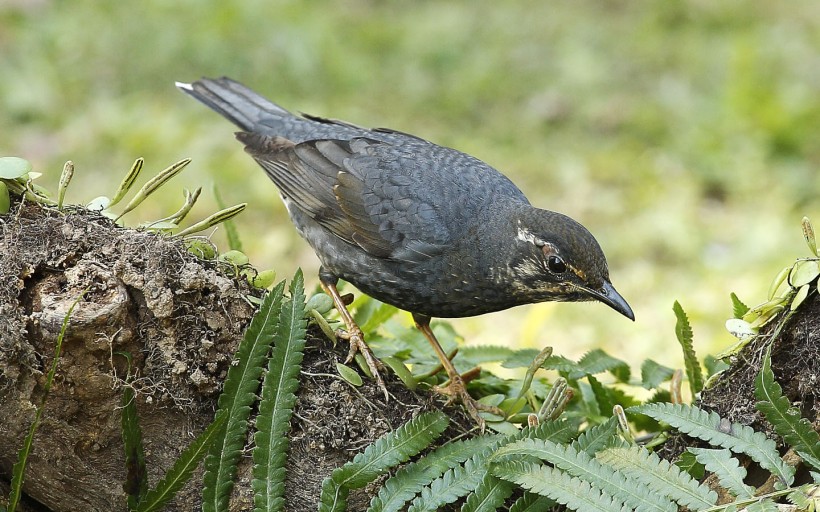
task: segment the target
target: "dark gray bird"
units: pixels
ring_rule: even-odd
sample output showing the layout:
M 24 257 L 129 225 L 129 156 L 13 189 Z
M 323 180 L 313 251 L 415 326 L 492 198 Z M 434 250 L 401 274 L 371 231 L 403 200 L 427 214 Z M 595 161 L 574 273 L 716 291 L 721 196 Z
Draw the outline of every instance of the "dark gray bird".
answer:
M 468 396 L 463 382 L 428 326 L 432 317 L 466 317 L 542 301 L 600 301 L 633 320 L 632 309 L 611 284 L 606 259 L 597 241 L 585 227 L 565 215 L 533 207 L 521 191 L 506 177 L 479 159 L 408 134 L 388 129 L 366 129 L 343 122 L 306 115 L 298 117 L 231 79 L 203 79 L 190 84 L 177 83 L 178 87 L 241 128 L 236 136 L 277 186 L 298 231 L 314 249 L 321 262 L 320 281 L 341 314 L 351 346 L 350 358 L 358 351 L 364 355 L 380 387 L 386 392 L 377 363 L 336 289 L 338 279 L 344 279 L 368 295 L 412 313 L 418 328 L 426 335 L 448 373 L 450 384 L 437 390 L 461 401 L 480 425 L 484 424 L 477 411 L 486 408 Z

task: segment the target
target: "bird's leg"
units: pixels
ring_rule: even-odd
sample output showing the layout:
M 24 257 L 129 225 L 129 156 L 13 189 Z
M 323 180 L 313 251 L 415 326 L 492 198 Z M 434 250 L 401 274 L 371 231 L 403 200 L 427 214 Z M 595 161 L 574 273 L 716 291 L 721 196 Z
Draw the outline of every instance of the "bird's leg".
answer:
M 322 288 L 331 298 L 345 325 L 345 331 L 337 332 L 337 336 L 349 341 L 350 347 L 346 363 L 350 363 L 357 352 L 362 354 L 378 388 L 384 393 L 385 399 L 389 401 L 389 395 L 379 371 L 384 365 L 374 356 L 371 350 L 364 341 L 364 335 L 348 310 L 344 301 L 337 289 L 338 278 L 328 273 L 324 269 L 320 269 L 319 277 Z
M 470 415 L 476 422 L 482 433 L 485 429 L 485 421 L 479 414 L 480 410 L 504 417 L 505 413 L 499 408 L 482 404 L 471 397 L 467 392 L 463 378 L 457 371 L 438 341 L 430 326 L 430 317 L 413 313 L 413 318 L 417 327 L 424 335 L 432 346 L 449 377 L 449 384 L 443 387 L 436 386 L 432 389 L 438 393 L 447 395 L 451 401 L 458 400 L 464 405 Z

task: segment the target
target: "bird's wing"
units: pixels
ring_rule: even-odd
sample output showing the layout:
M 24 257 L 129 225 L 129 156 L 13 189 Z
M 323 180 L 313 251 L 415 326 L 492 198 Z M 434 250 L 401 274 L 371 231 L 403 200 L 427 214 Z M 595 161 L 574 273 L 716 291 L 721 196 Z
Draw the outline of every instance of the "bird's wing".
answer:
M 239 132 L 236 137 L 246 145 L 246 149 L 261 165 L 286 197 L 330 232 L 349 243 L 355 244 L 374 256 L 407 261 L 422 261 L 440 253 L 452 239 L 448 225 L 441 217 L 443 208 L 435 194 L 425 198 L 419 187 L 425 166 L 412 151 L 403 151 L 386 142 L 363 138 L 344 140 L 324 139 L 307 141 L 296 144 L 280 137 L 270 137 L 255 133 Z

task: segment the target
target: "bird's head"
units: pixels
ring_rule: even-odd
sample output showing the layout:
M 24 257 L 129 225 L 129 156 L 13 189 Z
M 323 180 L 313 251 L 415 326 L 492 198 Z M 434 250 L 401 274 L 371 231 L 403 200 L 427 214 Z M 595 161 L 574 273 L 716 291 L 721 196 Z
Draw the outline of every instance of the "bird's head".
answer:
M 604 303 L 633 321 L 634 314 L 630 306 L 611 284 L 606 259 L 596 239 L 583 225 L 562 214 L 530 207 L 514 218 L 514 248 L 508 270 L 512 276 L 516 292 L 524 295 L 530 302 L 553 301 L 587 301 L 594 300 Z

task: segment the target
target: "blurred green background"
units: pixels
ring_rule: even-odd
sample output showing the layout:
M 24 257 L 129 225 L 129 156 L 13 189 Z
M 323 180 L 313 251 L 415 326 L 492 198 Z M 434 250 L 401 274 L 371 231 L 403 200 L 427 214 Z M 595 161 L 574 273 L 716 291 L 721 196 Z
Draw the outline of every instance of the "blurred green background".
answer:
M 195 221 L 216 209 L 208 187 L 215 182 L 228 203 L 249 202 L 249 209 L 236 221 L 251 262 L 287 277 L 300 265 L 314 277 L 318 261 L 291 227 L 275 188 L 232 137 L 233 126 L 174 89 L 173 82 L 228 74 L 293 110 L 407 131 L 478 156 L 511 177 L 537 206 L 564 212 L 582 222 L 595 234 L 608 255 L 613 282 L 633 306 L 638 320 L 633 324 L 600 304 L 540 304 L 453 323 L 470 342 L 556 347 L 556 352 L 572 357 L 599 346 L 637 366 L 645 356 L 676 367 L 682 361 L 674 337 L 673 300 L 678 299 L 690 315 L 701 357 L 732 342 L 722 325 L 731 314 L 730 290 L 749 303 L 761 302 L 776 271 L 806 253 L 799 222 L 804 214 L 820 222 L 820 3 L 815 0 L 785 2 L 753 1 L 402 2 L 394 1 L 301 2 L 201 0 L 124 2 L 25 0 L 0 1 L 0 154 L 28 158 L 53 191 L 64 160 L 73 159 L 78 173 L 66 199 L 78 203 L 112 191 L 136 156 L 145 156 L 148 175 L 183 157 L 193 157 L 193 163 L 149 204 L 124 218 L 130 225 L 171 214 L 182 201 L 181 189 L 204 185 L 207 191 L 190 218 Z M 213 238 L 225 247 L 223 232 Z

